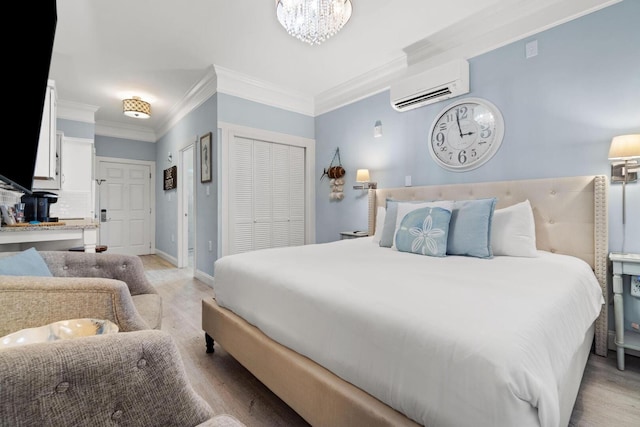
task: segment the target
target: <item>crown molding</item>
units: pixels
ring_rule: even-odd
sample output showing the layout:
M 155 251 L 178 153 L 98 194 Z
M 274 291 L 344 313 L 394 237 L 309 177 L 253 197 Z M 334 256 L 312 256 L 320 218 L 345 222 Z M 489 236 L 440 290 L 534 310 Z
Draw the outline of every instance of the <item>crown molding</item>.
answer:
M 180 102 L 170 109 L 162 123 L 156 130 L 158 138 L 163 136 L 183 118 L 202 104 L 217 92 L 218 80 L 214 66 L 209 66 L 206 71 L 204 76 L 195 84 L 189 89 Z
M 98 135 L 117 138 L 126 139 L 149 142 L 156 142 L 157 140 L 156 133 L 151 129 L 147 127 L 140 127 L 132 125 L 127 125 L 120 123 L 102 121 L 95 124 L 95 134 Z
M 535 2 L 527 0 L 513 0 L 510 4 L 490 7 L 477 14 L 404 48 L 400 57 L 314 96 L 295 91 L 216 65 L 209 66 L 204 75 L 167 114 L 155 130 L 106 122 L 96 123 L 96 134 L 113 137 L 153 142 L 164 135 L 188 114 L 218 92 L 313 117 L 332 111 L 389 89 L 392 83 L 409 72 L 419 72 L 456 58 L 471 58 L 517 41 L 622 1 L 622 0 L 542 0 Z M 58 100 L 58 118 L 94 123 L 96 107 Z M 498 27 L 489 27 L 482 24 L 488 20 L 501 23 Z
M 407 66 L 406 57 L 402 56 L 379 67 L 371 70 L 359 76 L 341 84 L 318 95 L 315 99 L 315 116 L 317 116 L 376 94 L 388 89 L 391 83 L 405 72 Z
M 514 0 L 509 6 L 491 7 L 435 34 L 403 49 L 405 55 L 322 93 L 315 97 L 315 116 L 319 115 L 352 103 L 388 89 L 393 81 L 409 73 L 419 72 L 453 59 L 474 57 L 585 15 L 619 2 L 623 0 L 541 0 L 534 2 L 527 0 Z M 498 27 L 489 27 L 484 24 L 488 21 L 503 23 Z
M 418 69 L 425 69 L 455 58 L 471 58 L 493 50 L 570 21 L 621 1 L 622 0 L 541 0 L 534 2 L 527 0 L 517 0 L 508 5 L 490 7 L 403 49 L 407 56 L 407 62 L 410 67 Z M 484 25 L 488 21 L 501 24 L 489 26 Z
M 95 123 L 95 113 L 99 108 L 99 107 L 91 105 L 68 101 L 62 100 L 56 100 L 56 118 L 69 120 L 93 124 Z
M 218 92 L 224 93 L 267 105 L 310 116 L 314 116 L 314 101 L 312 96 L 280 87 L 271 83 L 260 80 L 247 75 L 230 70 L 226 68 L 215 65 L 215 70 L 218 80 Z

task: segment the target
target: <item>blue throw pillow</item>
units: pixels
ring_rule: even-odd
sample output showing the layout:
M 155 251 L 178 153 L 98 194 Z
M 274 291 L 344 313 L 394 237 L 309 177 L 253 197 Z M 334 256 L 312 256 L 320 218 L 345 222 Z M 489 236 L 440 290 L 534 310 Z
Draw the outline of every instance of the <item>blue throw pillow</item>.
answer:
M 447 253 L 447 246 L 449 227 L 451 216 L 451 211 L 438 207 L 426 207 L 413 210 L 404 216 L 395 235 L 395 245 L 398 251 L 438 257 L 444 257 Z
M 493 254 L 491 246 L 491 230 L 493 214 L 497 200 L 496 198 L 488 198 L 486 199 L 455 201 L 454 204 L 450 222 L 447 249 L 447 254 L 452 255 L 456 255 L 471 256 L 481 258 L 492 258 Z
M 379 243 L 379 246 L 383 247 L 392 248 L 394 240 L 394 235 L 396 231 L 397 211 L 397 205 L 399 201 L 388 198 L 386 200 L 386 211 L 384 224 L 382 232 Z M 402 201 L 408 203 L 424 203 L 427 201 Z
M 35 248 L 31 248 L 15 255 L 2 258 L 0 258 L 0 275 L 21 276 L 36 276 L 53 277 L 45 261 Z

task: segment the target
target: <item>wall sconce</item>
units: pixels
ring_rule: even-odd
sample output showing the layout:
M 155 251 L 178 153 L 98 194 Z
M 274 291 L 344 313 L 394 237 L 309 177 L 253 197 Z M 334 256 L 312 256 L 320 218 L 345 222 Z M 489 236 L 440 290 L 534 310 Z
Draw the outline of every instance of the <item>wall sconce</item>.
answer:
M 612 161 L 611 172 L 611 183 L 622 182 L 622 201 L 623 205 L 622 210 L 622 224 L 625 225 L 626 221 L 626 199 L 625 188 L 627 183 L 636 182 L 638 173 L 640 166 L 637 161 L 640 159 L 640 134 L 625 135 L 617 136 L 612 139 L 608 159 Z
M 382 124 L 380 120 L 378 120 L 375 122 L 374 129 L 374 137 L 377 138 L 382 137 Z
M 172 153 L 170 152 L 168 152 L 168 155 L 167 160 L 169 164 L 171 164 L 173 159 Z
M 375 189 L 377 188 L 377 182 L 370 182 L 370 175 L 368 169 L 358 169 L 356 175 L 356 182 L 363 183 L 360 185 L 354 185 L 353 188 L 362 190 Z

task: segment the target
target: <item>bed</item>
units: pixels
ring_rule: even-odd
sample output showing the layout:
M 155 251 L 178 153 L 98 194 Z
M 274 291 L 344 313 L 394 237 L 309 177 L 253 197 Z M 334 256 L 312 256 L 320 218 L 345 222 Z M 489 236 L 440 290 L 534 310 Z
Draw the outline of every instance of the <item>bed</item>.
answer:
M 294 248 L 278 248 L 223 257 L 216 262 L 215 299 L 202 300 L 202 326 L 206 334 L 208 351 L 212 351 L 213 339 L 313 426 L 440 425 L 493 425 L 545 426 L 568 425 L 585 365 L 593 349 L 597 355 L 607 356 L 607 181 L 604 175 L 562 178 L 369 190 L 369 237 Z M 535 257 L 420 256 L 380 246 L 372 240 L 382 226 L 378 213 L 389 201 L 480 200 L 496 198 L 495 212 L 528 202 L 535 222 Z

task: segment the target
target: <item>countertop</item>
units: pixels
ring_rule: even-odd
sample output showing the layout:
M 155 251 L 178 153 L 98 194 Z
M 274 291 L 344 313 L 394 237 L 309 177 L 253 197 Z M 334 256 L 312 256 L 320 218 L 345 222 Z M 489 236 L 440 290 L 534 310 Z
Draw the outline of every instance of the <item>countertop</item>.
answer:
M 56 230 L 62 231 L 63 230 L 76 230 L 95 229 L 99 228 L 99 222 L 91 220 L 61 220 L 59 221 L 65 225 L 49 225 L 45 224 L 41 225 L 15 226 L 4 226 L 0 227 L 0 232 L 20 232 L 33 231 Z

